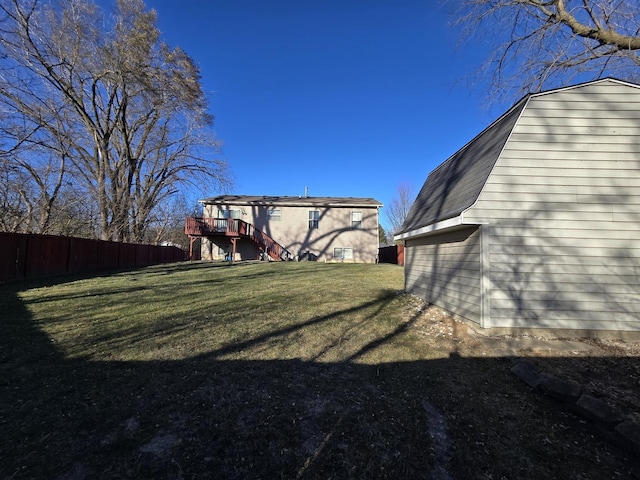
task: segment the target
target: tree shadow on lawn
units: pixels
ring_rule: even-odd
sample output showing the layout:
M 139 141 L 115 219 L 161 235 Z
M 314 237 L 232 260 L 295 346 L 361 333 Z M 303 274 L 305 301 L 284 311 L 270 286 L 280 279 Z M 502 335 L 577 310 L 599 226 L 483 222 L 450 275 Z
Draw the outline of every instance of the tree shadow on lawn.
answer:
M 241 479 L 274 478 L 592 478 L 637 478 L 640 462 L 601 437 L 592 427 L 545 396 L 535 394 L 509 372 L 510 363 L 504 359 L 465 358 L 455 354 L 432 360 L 370 364 L 360 363 L 363 355 L 381 346 L 400 330 L 364 345 L 349 361 L 327 363 L 292 360 L 257 361 L 220 359 L 231 347 L 180 361 L 112 362 L 65 359 L 48 337 L 32 324 L 18 297 L 5 290 L 0 303 L 16 313 L 0 324 L 0 478 L 84 479 L 95 478 L 218 478 Z M 546 363 L 565 361 L 545 358 Z

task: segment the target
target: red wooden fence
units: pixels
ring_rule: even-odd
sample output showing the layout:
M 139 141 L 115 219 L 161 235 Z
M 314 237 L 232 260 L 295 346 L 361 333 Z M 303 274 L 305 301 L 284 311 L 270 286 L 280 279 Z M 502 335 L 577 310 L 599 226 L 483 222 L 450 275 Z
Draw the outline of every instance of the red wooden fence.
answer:
M 170 246 L 142 245 L 69 237 L 27 234 L 0 233 L 0 282 L 65 274 L 86 273 L 109 269 L 126 269 L 164 263 L 179 262 L 186 260 L 186 252 L 179 248 Z

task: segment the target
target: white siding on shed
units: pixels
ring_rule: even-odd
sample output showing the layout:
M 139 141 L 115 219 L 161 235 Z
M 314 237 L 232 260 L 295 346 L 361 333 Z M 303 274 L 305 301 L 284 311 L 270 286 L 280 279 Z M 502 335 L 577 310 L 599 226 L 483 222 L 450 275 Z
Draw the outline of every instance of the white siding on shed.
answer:
M 407 291 L 441 307 L 476 323 L 481 324 L 481 294 L 480 236 L 478 227 L 473 227 L 450 232 L 407 240 L 405 244 L 405 287 Z
M 498 327 L 535 327 L 604 330 L 640 330 L 640 89 L 612 81 L 606 81 L 530 97 L 475 205 L 463 213 L 465 222 L 490 223 L 489 247 L 491 287 L 490 298 L 491 325 Z

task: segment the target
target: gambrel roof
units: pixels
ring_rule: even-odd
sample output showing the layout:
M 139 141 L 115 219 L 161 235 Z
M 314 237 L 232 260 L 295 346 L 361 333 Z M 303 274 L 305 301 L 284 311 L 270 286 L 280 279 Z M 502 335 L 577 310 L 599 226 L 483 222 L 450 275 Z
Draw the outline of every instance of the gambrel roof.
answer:
M 476 201 L 520 114 L 526 104 L 528 95 L 466 145 L 447 160 L 431 172 L 413 204 L 399 233 L 411 231 L 458 215 L 471 206 Z
M 400 231 L 396 235 L 406 235 L 410 232 L 459 216 L 476 202 L 522 113 L 531 98 L 602 82 L 612 82 L 638 87 L 635 85 L 611 78 L 603 79 L 548 91 L 526 95 L 509 110 L 457 152 L 431 172 L 413 204 Z

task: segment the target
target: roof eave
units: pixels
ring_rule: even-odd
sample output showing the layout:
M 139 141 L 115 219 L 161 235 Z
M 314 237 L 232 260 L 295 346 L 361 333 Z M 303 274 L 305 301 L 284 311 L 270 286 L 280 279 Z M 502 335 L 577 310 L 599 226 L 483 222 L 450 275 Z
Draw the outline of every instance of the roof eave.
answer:
M 238 205 L 261 206 L 292 206 L 323 207 L 328 208 L 332 207 L 371 208 L 382 208 L 384 204 L 372 198 L 336 197 L 266 197 L 238 196 L 232 199 L 220 196 L 201 199 L 197 202 L 206 205 Z
M 428 236 L 446 231 L 480 224 L 472 223 L 465 222 L 463 214 L 458 215 L 458 216 L 437 222 L 409 231 L 398 234 L 394 236 L 394 241 L 398 241 L 411 239 Z

